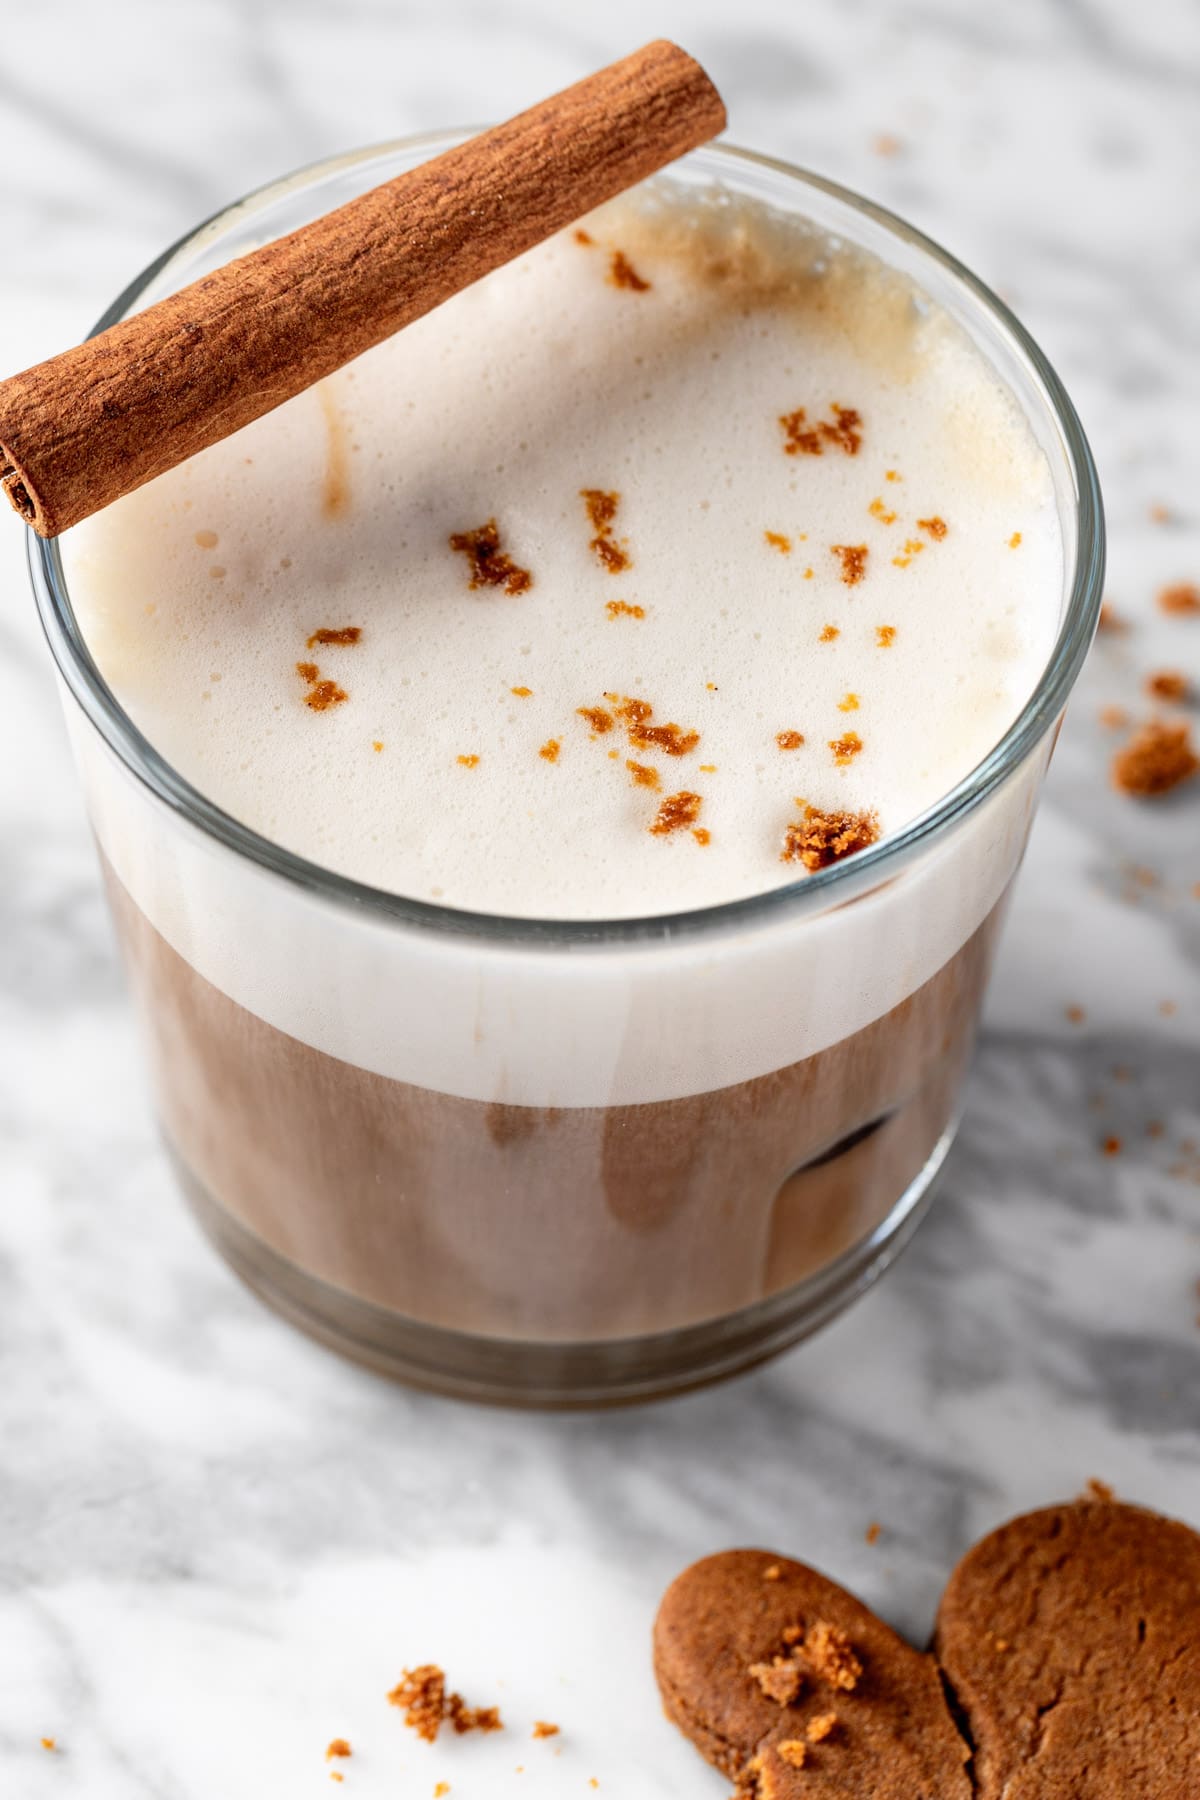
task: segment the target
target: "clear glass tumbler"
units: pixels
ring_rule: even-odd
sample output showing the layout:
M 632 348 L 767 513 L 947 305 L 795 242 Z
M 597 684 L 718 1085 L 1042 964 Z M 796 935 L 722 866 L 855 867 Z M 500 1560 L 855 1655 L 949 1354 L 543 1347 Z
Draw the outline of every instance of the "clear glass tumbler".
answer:
M 922 1216 L 953 1133 L 992 951 L 1062 711 L 1095 629 L 1103 569 L 1103 522 L 1095 471 L 1075 413 L 1049 365 L 1003 305 L 941 249 L 883 210 L 815 176 L 724 146 L 694 153 L 672 172 L 700 189 L 716 183 L 803 215 L 897 267 L 966 329 L 1024 409 L 1052 470 L 1064 548 L 1064 577 L 1056 645 L 1030 702 L 981 765 L 907 829 L 850 859 L 760 897 L 673 916 L 611 922 L 532 922 L 441 908 L 358 885 L 290 854 L 221 812 L 159 757 L 115 701 L 82 641 L 57 544 L 30 538 L 31 566 L 149 1059 L 164 1136 L 184 1191 L 215 1244 L 262 1298 L 329 1345 L 409 1382 L 478 1399 L 545 1405 L 592 1404 L 668 1393 L 743 1368 L 812 1332 L 887 1268 Z M 322 163 L 237 203 L 167 252 L 117 300 L 96 329 L 460 140 L 442 133 Z

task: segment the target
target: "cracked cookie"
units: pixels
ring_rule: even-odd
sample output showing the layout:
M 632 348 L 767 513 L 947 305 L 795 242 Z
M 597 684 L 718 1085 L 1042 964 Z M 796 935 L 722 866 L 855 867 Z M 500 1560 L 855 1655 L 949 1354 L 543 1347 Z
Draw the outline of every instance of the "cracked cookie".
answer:
M 933 1655 L 916 1651 L 853 1596 L 812 1569 L 762 1551 L 740 1550 L 709 1557 L 679 1575 L 663 1599 L 653 1633 L 655 1668 L 667 1715 L 749 1800 L 971 1800 L 1200 1800 L 1200 1535 L 1144 1509 L 1093 1498 L 1020 1517 L 981 1540 L 954 1570 L 939 1607 Z

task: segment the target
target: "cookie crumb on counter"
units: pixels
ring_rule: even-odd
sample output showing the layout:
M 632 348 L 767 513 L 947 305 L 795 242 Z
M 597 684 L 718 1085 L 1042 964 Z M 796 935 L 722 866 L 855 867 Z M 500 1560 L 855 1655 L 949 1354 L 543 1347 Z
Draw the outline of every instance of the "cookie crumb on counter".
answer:
M 537 1719 L 534 1724 L 532 1733 L 533 1739 L 543 1739 L 552 1737 L 560 1734 L 560 1727 L 554 1723 Z
M 1182 702 L 1187 698 L 1189 689 L 1186 676 L 1179 670 L 1162 670 L 1150 674 L 1146 679 L 1146 691 L 1153 697 L 1164 701 L 1178 703 Z
M 326 1761 L 338 1758 L 349 1758 L 352 1754 L 352 1749 L 350 1743 L 342 1737 L 335 1737 L 328 1745 L 325 1752 Z
M 1190 727 L 1186 722 L 1171 724 L 1151 719 L 1113 759 L 1112 778 L 1115 786 L 1121 791 L 1134 796 L 1149 797 L 1164 794 L 1191 778 L 1200 768 L 1200 761 L 1192 745 Z
M 443 1722 L 449 1722 L 458 1734 L 477 1730 L 487 1732 L 504 1729 L 498 1707 L 469 1708 L 459 1693 L 446 1694 L 444 1671 L 438 1665 L 421 1665 L 411 1670 L 405 1670 L 399 1683 L 387 1695 L 388 1703 L 405 1710 L 404 1723 L 426 1742 L 436 1741 Z
M 882 1532 L 882 1525 L 877 1521 L 873 1521 L 868 1526 L 864 1534 L 866 1543 L 871 1547 L 877 1544 Z
M 1200 614 L 1200 587 L 1193 583 L 1176 583 L 1163 588 L 1158 594 L 1158 603 L 1161 610 L 1168 614 Z

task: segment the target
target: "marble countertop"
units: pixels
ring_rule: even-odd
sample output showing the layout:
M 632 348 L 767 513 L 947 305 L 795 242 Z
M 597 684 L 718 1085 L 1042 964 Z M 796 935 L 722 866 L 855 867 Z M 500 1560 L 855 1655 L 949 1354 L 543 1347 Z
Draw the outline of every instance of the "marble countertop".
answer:
M 647 1630 L 662 1584 L 698 1553 L 756 1541 L 814 1560 L 919 1637 L 952 1561 L 973 1537 L 1014 1510 L 1070 1495 L 1095 1475 L 1125 1495 L 1200 1522 L 1200 792 L 1142 806 L 1110 790 L 1104 706 L 1143 716 L 1148 670 L 1200 667 L 1200 621 L 1165 617 L 1153 600 L 1165 582 L 1200 579 L 1200 293 L 1193 172 L 1200 152 L 1200 18 L 1185 5 L 1039 0 L 986 9 L 962 0 L 808 0 L 661 0 L 651 21 L 628 0 L 572 10 L 545 0 L 443 0 L 434 10 L 380 0 L 57 1 L 1 58 L 0 369 L 12 371 L 76 338 L 126 280 L 165 244 L 234 194 L 336 149 L 530 102 L 661 30 L 703 58 L 729 98 L 733 139 L 806 163 L 895 207 L 955 249 L 1016 306 L 1068 381 L 1094 442 L 1108 499 L 1111 597 L 1128 628 L 1099 639 L 1061 741 L 994 983 L 965 1121 L 935 1211 L 894 1274 L 814 1343 L 733 1384 L 673 1403 L 608 1416 L 508 1416 L 401 1392 L 330 1357 L 269 1316 L 217 1261 L 184 1212 L 159 1149 L 15 523 L 0 519 L 0 838 L 0 1786 L 26 1799 L 197 1800 L 328 1794 L 327 1741 L 349 1738 L 348 1795 L 482 1796 L 614 1793 L 632 1800 L 727 1791 L 661 1719 L 647 1667 Z M 440 1659 L 471 1699 L 500 1701 L 511 1726 L 504 1736 L 420 1746 L 383 1701 L 405 1662 Z M 559 1722 L 559 1739 L 529 1741 L 535 1716 Z

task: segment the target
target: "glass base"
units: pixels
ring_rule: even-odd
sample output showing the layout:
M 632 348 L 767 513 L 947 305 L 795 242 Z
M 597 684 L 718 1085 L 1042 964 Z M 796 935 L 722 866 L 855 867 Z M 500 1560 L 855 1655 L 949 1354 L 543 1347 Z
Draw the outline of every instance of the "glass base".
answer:
M 953 1126 L 939 1139 L 922 1169 L 875 1231 L 815 1275 L 752 1306 L 691 1327 L 635 1337 L 572 1343 L 521 1341 L 450 1330 L 402 1316 L 319 1280 L 277 1253 L 224 1209 L 195 1177 L 168 1142 L 172 1164 L 199 1224 L 237 1275 L 274 1311 L 332 1350 L 406 1385 L 476 1403 L 559 1410 L 636 1403 L 682 1393 L 742 1372 L 778 1354 L 820 1329 L 857 1299 L 891 1265 L 913 1235 L 933 1197 L 935 1182 L 954 1136 Z

